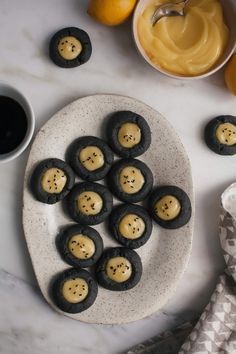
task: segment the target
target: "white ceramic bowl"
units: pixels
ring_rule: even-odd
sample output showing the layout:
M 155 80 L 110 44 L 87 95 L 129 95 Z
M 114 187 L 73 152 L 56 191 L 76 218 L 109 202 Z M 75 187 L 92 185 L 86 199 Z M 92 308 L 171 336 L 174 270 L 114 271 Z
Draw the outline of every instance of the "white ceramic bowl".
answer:
M 16 149 L 15 149 L 8 153 L 4 154 L 0 154 L 0 163 L 8 162 L 8 161 L 12 160 L 18 156 L 25 150 L 32 138 L 35 126 L 35 118 L 34 114 L 33 109 L 28 99 L 19 91 L 14 87 L 5 82 L 0 81 L 0 96 L 6 96 L 11 98 L 18 102 L 21 105 L 25 112 L 27 117 L 27 131 L 25 136 L 23 140 Z
M 139 17 L 143 12 L 146 7 L 151 3 L 153 3 L 153 0 L 140 0 L 137 5 L 134 13 L 133 20 L 133 35 L 136 46 L 139 52 L 146 61 L 153 67 L 160 72 L 170 77 L 177 79 L 183 79 L 194 80 L 207 77 L 211 75 L 217 71 L 224 66 L 224 65 L 229 59 L 233 53 L 235 49 L 236 45 L 236 2 L 233 0 L 220 0 L 222 6 L 224 11 L 225 20 L 228 27 L 230 31 L 230 35 L 228 43 L 226 48 L 223 54 L 218 62 L 207 72 L 203 74 L 196 76 L 184 76 L 172 73 L 167 71 L 160 67 L 155 65 L 150 59 L 147 55 L 142 46 L 139 40 L 137 28 L 137 24 Z

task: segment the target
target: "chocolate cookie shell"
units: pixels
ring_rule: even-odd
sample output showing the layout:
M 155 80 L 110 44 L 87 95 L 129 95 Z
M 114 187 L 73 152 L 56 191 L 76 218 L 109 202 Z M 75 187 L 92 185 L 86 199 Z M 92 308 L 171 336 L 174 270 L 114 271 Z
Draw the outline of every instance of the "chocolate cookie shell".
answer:
M 73 186 L 75 181 L 75 176 L 73 171 L 69 165 L 65 162 L 61 160 L 56 158 L 47 159 L 40 162 L 36 167 L 31 177 L 30 182 L 31 188 L 34 195 L 37 200 L 43 203 L 49 204 L 53 204 L 61 200 L 69 193 Z M 42 185 L 42 181 L 47 171 L 51 170 L 55 168 L 55 174 L 46 182 L 54 184 L 52 189 L 55 187 L 54 193 L 50 193 L 50 188 L 48 191 L 44 190 Z M 60 193 L 57 193 L 57 186 L 56 186 L 59 182 L 60 177 L 65 178 L 59 174 L 63 173 L 66 178 L 66 182 L 63 188 Z
M 87 309 L 92 306 L 96 299 L 98 291 L 98 287 L 96 282 L 92 276 L 88 271 L 82 269 L 76 268 L 71 268 L 64 271 L 57 275 L 52 284 L 51 292 L 54 303 L 59 307 L 62 311 L 70 313 L 79 313 Z M 70 302 L 64 298 L 62 291 L 64 283 L 67 281 L 78 279 L 77 278 L 84 280 L 87 284 L 88 289 L 88 293 L 84 300 L 80 302 L 74 303 Z M 78 286 L 78 290 L 72 289 L 74 290 L 83 292 L 83 288 L 80 290 Z
M 84 30 L 74 27 L 67 27 L 69 28 L 64 28 L 55 33 L 51 39 L 49 47 L 49 54 L 52 61 L 58 66 L 64 68 L 73 68 L 85 64 L 89 60 L 92 53 L 92 47 L 90 39 L 88 34 Z M 62 40 L 67 37 L 72 37 L 79 41 L 81 45 L 81 50 L 79 54 L 74 58 L 69 60 L 64 58 L 60 53 L 59 46 Z M 70 49 L 73 50 L 73 45 Z
M 120 111 L 111 115 L 108 122 L 106 130 L 107 130 L 107 136 L 108 142 L 111 147 L 119 156 L 128 158 L 131 157 L 135 157 L 139 156 L 145 152 L 149 147 L 151 143 L 151 131 L 149 126 L 145 119 L 140 115 L 134 112 L 130 111 Z M 140 130 L 140 141 L 132 147 L 126 147 L 122 146 L 119 140 L 119 131 L 123 125 L 127 123 L 131 123 L 137 125 Z M 131 140 L 136 139 L 130 135 L 133 135 L 127 132 L 125 134 L 127 138 Z M 132 141 L 135 143 L 135 140 Z

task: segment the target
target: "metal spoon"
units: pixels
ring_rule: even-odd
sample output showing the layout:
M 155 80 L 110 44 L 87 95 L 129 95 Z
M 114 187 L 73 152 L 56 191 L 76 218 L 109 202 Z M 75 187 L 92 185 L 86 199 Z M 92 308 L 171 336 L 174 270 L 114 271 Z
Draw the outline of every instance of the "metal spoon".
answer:
M 157 7 L 157 8 L 153 14 L 151 19 L 152 25 L 153 27 L 161 18 L 171 16 L 184 16 L 185 14 L 185 7 L 189 0 L 184 0 L 178 3 L 167 3 Z

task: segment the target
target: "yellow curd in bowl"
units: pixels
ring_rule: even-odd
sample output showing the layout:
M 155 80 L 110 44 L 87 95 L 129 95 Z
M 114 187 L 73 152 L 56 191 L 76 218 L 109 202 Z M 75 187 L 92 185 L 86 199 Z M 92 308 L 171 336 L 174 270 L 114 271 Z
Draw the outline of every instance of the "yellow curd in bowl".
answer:
M 227 44 L 229 36 L 229 30 L 224 21 L 223 10 L 219 0 L 190 0 L 185 10 L 185 16 L 167 17 L 163 18 L 152 27 L 151 18 L 157 5 L 161 5 L 170 2 L 170 0 L 157 0 L 150 3 L 139 18 L 137 25 L 138 34 L 140 43 L 147 55 L 155 66 L 159 67 L 169 72 L 182 76 L 197 76 L 205 73 L 213 67 L 223 53 Z

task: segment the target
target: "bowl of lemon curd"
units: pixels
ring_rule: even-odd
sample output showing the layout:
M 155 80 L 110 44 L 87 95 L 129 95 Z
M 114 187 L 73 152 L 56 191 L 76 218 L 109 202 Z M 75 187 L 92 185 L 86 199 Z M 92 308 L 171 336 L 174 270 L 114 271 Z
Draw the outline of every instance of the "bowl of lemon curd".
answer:
M 233 53 L 236 45 L 236 6 L 232 0 L 190 0 L 186 6 L 185 12 L 185 16 L 165 17 L 160 20 L 153 26 L 151 22 L 151 18 L 157 6 L 165 3 L 174 2 L 178 3 L 180 1 L 162 0 L 140 0 L 136 8 L 133 19 L 133 33 L 136 45 L 139 51 L 146 61 L 156 69 L 162 73 L 174 78 L 197 79 L 211 75 L 221 68 L 227 61 Z

